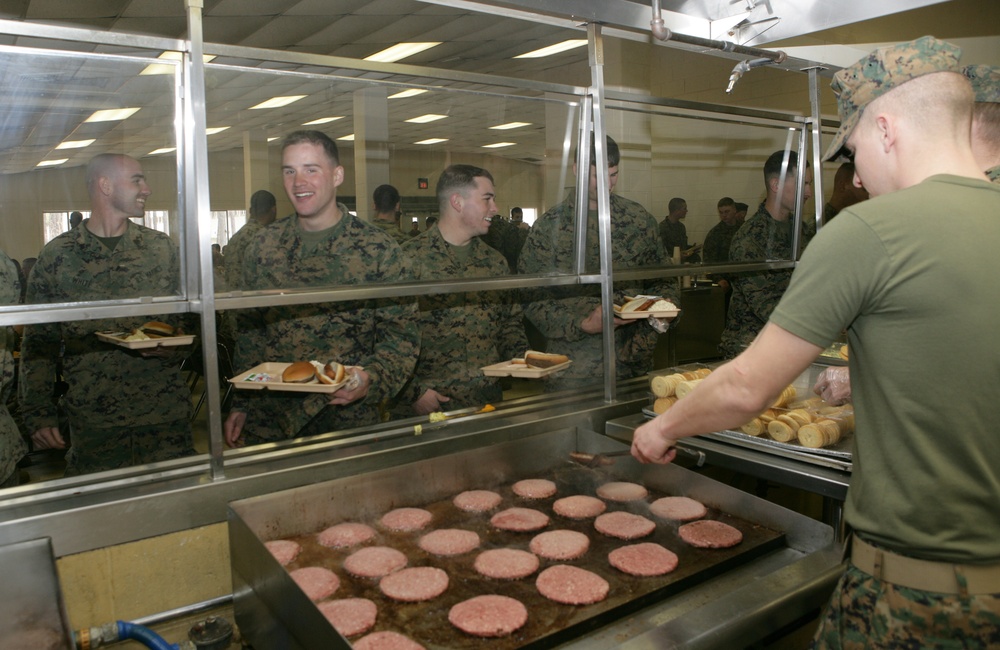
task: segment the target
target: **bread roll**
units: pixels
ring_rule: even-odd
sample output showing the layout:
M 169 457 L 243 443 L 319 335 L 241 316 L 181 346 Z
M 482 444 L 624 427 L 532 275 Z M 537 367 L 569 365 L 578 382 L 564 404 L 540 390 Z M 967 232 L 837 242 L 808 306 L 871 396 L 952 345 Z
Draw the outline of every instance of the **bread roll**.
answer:
M 678 399 L 674 396 L 669 396 L 656 399 L 654 403 L 653 409 L 656 414 L 661 414 L 670 408 Z
M 144 334 L 152 338 L 161 337 L 167 337 L 174 336 L 176 330 L 170 325 L 160 321 L 148 321 L 140 328 Z
M 691 379 L 679 383 L 676 388 L 675 393 L 678 398 L 682 398 L 693 390 L 702 380 L 700 379 Z
M 525 355 L 525 362 L 527 366 L 538 368 L 549 368 L 569 361 L 568 356 L 562 354 L 546 353 L 534 351 L 528 351 Z
M 290 364 L 282 373 L 282 382 L 287 383 L 309 383 L 317 381 L 316 374 L 316 368 L 308 361 L 301 361 Z

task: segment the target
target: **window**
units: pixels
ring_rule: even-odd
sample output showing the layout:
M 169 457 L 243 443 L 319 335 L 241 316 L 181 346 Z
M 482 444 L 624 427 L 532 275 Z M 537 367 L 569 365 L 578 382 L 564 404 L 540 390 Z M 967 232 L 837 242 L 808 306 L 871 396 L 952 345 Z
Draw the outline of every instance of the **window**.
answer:
M 536 208 L 532 208 L 524 207 L 522 210 L 522 222 L 532 226 L 538 217 L 538 212 Z
M 211 220 L 212 244 L 218 244 L 222 247 L 226 246 L 233 235 L 247 223 L 247 214 L 246 210 L 230 210 L 212 211 L 210 216 Z

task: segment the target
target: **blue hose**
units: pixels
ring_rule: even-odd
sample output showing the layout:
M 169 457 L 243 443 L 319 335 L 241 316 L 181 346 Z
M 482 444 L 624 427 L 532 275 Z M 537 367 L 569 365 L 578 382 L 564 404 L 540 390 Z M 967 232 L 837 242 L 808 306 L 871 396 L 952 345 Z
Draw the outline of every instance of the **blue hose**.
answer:
M 166 641 L 156 633 L 148 628 L 143 626 L 124 621 L 117 621 L 119 638 L 137 640 L 153 650 L 179 650 L 178 644 L 171 644 Z

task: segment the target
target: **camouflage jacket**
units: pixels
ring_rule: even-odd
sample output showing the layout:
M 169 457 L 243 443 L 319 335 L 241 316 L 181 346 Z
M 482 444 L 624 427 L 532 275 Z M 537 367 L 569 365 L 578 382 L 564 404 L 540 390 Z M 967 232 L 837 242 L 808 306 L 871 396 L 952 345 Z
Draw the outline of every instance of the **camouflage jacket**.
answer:
M 399 397 L 400 405 L 412 404 L 429 388 L 451 398 L 447 405 L 448 410 L 482 405 L 503 398 L 498 378 L 485 376 L 479 368 L 523 355 L 527 348 L 520 303 L 512 292 L 469 292 L 420 296 L 421 348 L 414 376 Z M 463 261 L 456 258 L 439 229 L 434 228 L 409 241 L 403 248 L 415 280 L 441 280 L 509 275 L 509 268 L 503 256 L 476 237 L 469 243 L 468 259 Z
M 765 324 L 787 288 L 792 274 L 792 268 L 765 271 L 733 274 L 728 276 L 732 286 L 732 295 L 725 328 L 720 343 L 720 351 L 728 358 L 735 357 L 753 340 Z M 732 239 L 729 262 L 744 262 L 792 259 L 792 219 L 783 222 L 773 219 L 762 202 L 757 212 L 742 225 Z M 815 224 L 803 223 L 803 233 L 801 241 L 803 249 L 815 232 Z
M 560 388 L 598 381 L 603 374 L 602 334 L 586 334 L 579 325 L 601 302 L 600 286 L 594 285 L 531 288 L 523 290 L 525 314 L 547 339 L 547 352 L 568 354 L 574 364 L 550 378 L 550 388 Z M 638 203 L 612 193 L 611 198 L 611 237 L 613 269 L 671 265 L 663 247 L 655 218 Z M 575 238 L 575 196 L 570 196 L 567 200 L 551 208 L 533 226 L 519 258 L 519 273 L 530 274 L 573 273 Z M 649 371 L 658 334 L 646 322 L 633 322 L 615 329 L 616 369 L 619 378 L 637 376 Z M 643 281 L 615 282 L 614 301 L 620 305 L 625 296 L 638 294 L 659 295 L 679 305 L 680 292 L 676 278 Z M 600 262 L 596 211 L 591 211 L 587 219 L 585 273 L 600 273 Z
M 322 415 L 324 426 L 346 428 L 379 422 L 379 403 L 395 395 L 411 375 L 419 352 L 419 336 L 416 301 L 409 299 L 373 300 L 279 306 L 241 310 L 237 315 L 238 338 L 234 364 L 238 373 L 264 362 L 325 361 L 335 360 L 349 366 L 362 366 L 372 379 L 367 397 L 348 406 L 329 406 Z M 343 216 L 311 253 L 306 253 L 297 218 L 281 219 L 266 228 L 249 244 L 244 255 L 243 287 L 247 290 L 322 288 L 339 285 L 382 284 L 401 281 L 404 276 L 403 256 L 399 246 L 379 229 L 350 215 L 345 205 L 339 205 Z M 232 409 L 247 412 L 246 428 L 250 434 L 270 441 L 294 437 L 327 406 L 329 394 L 271 391 L 237 391 Z
M 705 263 L 721 263 L 730 261 L 730 247 L 733 237 L 740 228 L 740 224 L 729 225 L 725 222 L 720 220 L 707 234 L 704 242 L 703 255 Z
M 401 246 L 412 238 L 400 229 L 397 223 L 377 220 L 373 220 L 371 223 L 391 237 Z
M 6 480 L 16 469 L 17 463 L 27 451 L 27 447 L 21 434 L 7 407 L 13 382 L 15 367 L 13 356 L 14 337 L 12 328 L 0 326 L 0 483 Z M 16 267 L 7 255 L 0 250 L 0 305 L 17 304 L 20 298 L 20 283 Z
M 986 171 L 986 174 L 990 181 L 994 183 L 1000 183 L 1000 166 L 996 166 Z
M 241 274 L 243 259 L 247 245 L 264 227 L 256 219 L 251 219 L 231 237 L 225 249 L 225 275 L 226 283 L 229 289 L 241 289 Z
M 101 341 L 94 334 L 100 331 L 127 331 L 141 326 L 149 317 L 131 317 L 30 325 L 25 327 L 18 389 L 21 409 L 28 432 L 58 425 L 53 392 L 62 344 L 65 348 L 62 359 L 63 378 L 69 386 L 64 400 L 71 421 L 91 429 L 156 424 L 187 419 L 191 410 L 190 393 L 179 367 L 190 348 L 179 349 L 168 358 L 140 356 L 139 352 Z M 27 290 L 27 302 L 36 304 L 177 295 L 180 279 L 178 252 L 169 236 L 129 221 L 125 233 L 112 251 L 84 226 L 59 235 L 43 248 L 31 273 Z M 195 321 L 188 316 L 158 316 L 154 318 L 191 332 Z

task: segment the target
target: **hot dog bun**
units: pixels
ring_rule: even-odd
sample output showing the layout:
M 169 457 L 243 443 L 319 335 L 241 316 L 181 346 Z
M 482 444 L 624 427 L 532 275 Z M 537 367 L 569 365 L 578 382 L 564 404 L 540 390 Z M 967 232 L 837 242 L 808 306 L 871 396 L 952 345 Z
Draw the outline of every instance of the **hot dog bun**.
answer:
M 346 370 L 345 366 L 335 361 L 331 361 L 323 366 L 321 370 L 317 370 L 316 375 L 322 384 L 338 384 L 344 381 L 346 374 Z
M 568 362 L 569 358 L 565 355 L 561 354 L 547 353 L 529 350 L 525 355 L 525 362 L 527 366 L 538 368 L 547 368 Z
M 287 383 L 310 383 L 316 381 L 317 372 L 312 363 L 305 361 L 301 361 L 290 364 L 282 373 L 282 382 Z

